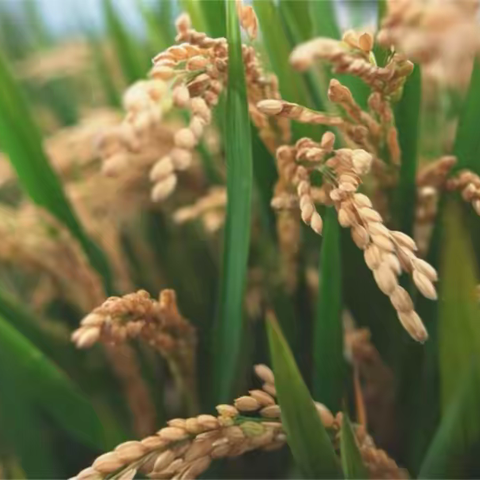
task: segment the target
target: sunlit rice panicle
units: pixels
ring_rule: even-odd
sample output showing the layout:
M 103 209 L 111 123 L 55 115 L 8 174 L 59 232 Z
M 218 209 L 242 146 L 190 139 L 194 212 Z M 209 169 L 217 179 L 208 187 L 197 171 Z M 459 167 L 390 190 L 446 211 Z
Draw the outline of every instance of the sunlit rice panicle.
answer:
M 471 203 L 472 206 L 477 214 L 480 215 L 480 176 L 469 170 L 461 170 L 458 174 L 451 178 L 446 183 L 446 188 L 451 191 L 456 190 L 461 192 L 462 198 L 467 202 Z
M 206 195 L 200 198 L 192 205 L 182 207 L 176 210 L 173 215 L 173 220 L 178 224 L 183 224 L 197 219 L 201 220 L 206 231 L 215 232 L 223 226 L 225 217 L 225 209 L 227 200 L 225 187 L 212 187 Z
M 319 124 L 333 126 L 339 126 L 343 124 L 343 120 L 339 117 L 328 113 L 315 111 L 294 103 L 276 99 L 269 99 L 258 102 L 257 106 L 260 111 L 266 115 L 277 117 L 283 117 L 302 123 Z
M 189 110 L 191 114 L 189 126 L 181 129 L 174 135 L 174 148 L 156 162 L 150 173 L 150 179 L 155 184 L 152 191 L 152 199 L 157 202 L 169 196 L 175 188 L 177 181 L 175 172 L 188 169 L 192 160 L 192 152 L 201 140 L 205 129 L 212 122 L 212 110 L 217 104 L 227 82 L 228 58 L 228 46 L 225 38 L 210 38 L 206 34 L 193 29 L 188 16 L 184 14 L 178 18 L 176 25 L 178 33 L 176 39 L 180 44 L 169 48 L 154 58 L 154 65 L 150 74 L 152 78 L 170 82 L 172 91 L 173 104 L 177 107 Z M 271 150 L 275 149 L 277 136 L 282 143 L 290 139 L 289 122 L 281 120 L 271 125 L 268 118 L 256 109 L 257 101 L 266 98 L 279 98 L 278 82 L 275 76 L 264 74 L 259 59 L 253 46 L 242 45 L 242 53 L 245 70 L 250 113 L 253 121 L 259 129 L 260 136 Z M 256 33 L 257 23 L 256 17 L 251 6 L 244 6 L 238 2 L 238 7 L 243 26 L 253 37 Z
M 244 5 L 242 0 L 235 0 L 236 2 L 237 12 L 241 27 L 244 29 L 252 40 L 256 39 L 258 31 L 258 20 L 254 10 L 251 5 Z
M 282 146 L 277 151 L 277 164 L 280 178 L 275 197 L 272 201 L 272 207 L 279 209 L 291 208 L 298 202 L 302 220 L 318 234 L 322 232 L 322 220 L 316 209 L 309 176 L 316 170 L 322 174 L 325 188 L 331 202 L 337 209 L 340 226 L 351 229 L 353 242 L 365 252 L 365 261 L 381 291 L 388 296 L 398 315 L 399 320 L 412 337 L 421 342 L 425 341 L 428 335 L 419 316 L 415 311 L 409 293 L 398 284 L 398 276 L 404 271 L 411 274 L 415 285 L 424 296 L 430 299 L 436 299 L 437 295 L 433 284 L 437 279 L 436 271 L 426 262 L 416 257 L 415 252 L 417 246 L 411 238 L 403 233 L 389 230 L 383 223 L 382 217 L 372 206 L 370 199 L 363 194 L 357 192 L 362 177 L 370 171 L 373 159 L 372 155 L 361 149 L 333 149 L 335 138 L 333 134 L 328 131 L 319 143 L 307 138 L 300 139 L 295 146 Z
M 44 298 L 44 301 L 50 301 L 56 298 L 62 298 L 83 311 L 88 311 L 97 303 L 102 302 L 105 297 L 103 286 L 99 276 L 92 268 L 81 247 L 66 228 L 55 218 L 46 211 L 38 207 L 28 204 L 23 204 L 18 209 L 3 204 L 0 210 L 0 232 L 2 236 L 2 241 L 0 251 L 0 258 L 4 263 L 24 268 L 34 277 L 38 275 L 41 279 L 48 279 L 51 283 L 53 298 Z
M 418 246 L 419 252 L 423 253 L 427 252 L 435 221 L 437 216 L 438 202 L 442 193 L 449 184 L 449 178 L 452 169 L 456 163 L 456 157 L 452 156 L 444 156 L 439 159 L 421 166 L 418 170 L 416 178 L 417 190 L 417 200 L 415 206 L 414 238 Z
M 364 464 L 369 474 L 369 478 L 374 479 L 408 479 L 409 477 L 408 472 L 404 469 L 399 467 L 396 463 L 384 450 L 377 448 L 371 436 L 367 432 L 365 428 L 361 426 L 355 426 L 355 435 L 361 456 Z
M 79 480 L 113 478 L 133 478 L 139 472 L 151 478 L 182 478 L 189 479 L 196 478 L 207 469 L 214 460 L 241 456 L 248 451 L 259 450 L 271 451 L 285 446 L 286 438 L 280 416 L 280 408 L 277 404 L 273 373 L 266 365 L 256 365 L 255 372 L 263 383 L 262 389 L 252 389 L 249 393 L 236 399 L 233 405 L 225 404 L 216 406 L 218 415 L 200 415 L 186 419 L 178 418 L 170 420 L 167 427 L 161 429 L 156 434 L 139 441 L 130 441 L 117 446 L 115 450 L 100 456 L 93 462 L 92 466 L 81 471 L 75 478 Z M 331 412 L 323 404 L 315 403 L 319 415 L 326 428 L 333 428 L 335 420 Z
M 360 78 L 375 91 L 380 92 L 384 95 L 397 96 L 401 93 L 406 77 L 413 71 L 413 64 L 407 60 L 405 56 L 398 54 L 393 55 L 385 67 L 379 67 L 372 62 L 368 53 L 361 48 L 355 48 L 345 41 L 339 41 L 327 38 L 320 37 L 299 45 L 295 48 L 290 57 L 290 61 L 294 68 L 303 71 L 307 69 L 317 60 L 322 60 L 330 62 L 335 73 L 349 74 Z
M 414 0 L 396 0 L 387 2 L 387 12 L 383 19 L 377 38 L 381 45 L 388 48 L 394 46 L 397 51 L 403 52 L 414 61 L 422 65 L 422 72 L 426 77 L 442 84 L 454 86 L 465 86 L 469 81 L 473 56 L 480 51 L 480 32 L 478 26 L 478 0 L 448 1 L 438 1 L 428 0 L 421 2 Z
M 178 311 L 175 292 L 171 290 L 163 290 L 160 294 L 159 301 L 153 300 L 147 292 L 142 290 L 122 297 L 112 297 L 108 299 L 83 319 L 80 326 L 72 335 L 72 339 L 78 348 L 88 348 L 99 341 L 111 345 L 122 344 L 130 339 L 139 338 L 156 349 L 169 363 L 172 371 L 179 386 L 191 395 L 195 393 L 195 368 L 196 336 L 194 328 Z

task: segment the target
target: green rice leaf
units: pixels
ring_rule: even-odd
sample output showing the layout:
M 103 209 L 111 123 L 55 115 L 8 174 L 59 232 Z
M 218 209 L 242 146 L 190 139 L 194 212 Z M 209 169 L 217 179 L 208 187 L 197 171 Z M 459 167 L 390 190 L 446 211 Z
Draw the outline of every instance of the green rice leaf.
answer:
M 342 467 L 345 478 L 350 479 L 364 479 L 369 478 L 369 474 L 363 462 L 356 440 L 352 426 L 348 415 L 346 411 L 344 411 L 340 435 L 340 444 Z
M 103 8 L 103 12 L 109 36 L 114 46 L 125 80 L 130 84 L 141 78 L 145 77 L 148 67 L 147 63 L 141 59 L 146 59 L 146 56 L 136 44 L 136 40 L 130 34 L 123 24 L 121 19 L 112 0 L 105 0 L 102 2 Z
M 279 8 L 282 18 L 284 18 L 288 26 L 291 30 L 291 34 L 296 44 L 311 39 L 312 37 L 313 28 L 312 17 L 310 13 L 310 0 L 279 0 Z
M 328 208 L 326 212 L 323 239 L 321 248 L 319 300 L 314 328 L 314 339 L 313 352 L 314 364 L 313 389 L 314 397 L 323 403 L 334 412 L 340 411 L 344 392 L 343 328 L 341 315 L 342 311 L 341 245 L 340 228 L 334 208 Z
M 262 37 L 271 63 L 274 71 L 279 81 L 279 86 L 282 97 L 286 100 L 307 106 L 311 104 L 305 79 L 292 68 L 289 62 L 289 57 L 292 47 L 288 39 L 282 26 L 281 16 L 277 7 L 272 0 L 254 0 L 253 3 L 260 25 L 262 32 Z M 318 136 L 318 132 L 323 130 L 311 125 L 292 122 L 292 129 L 295 137 L 300 138 L 304 136 L 311 137 Z M 271 28 L 272 25 L 277 25 L 277 28 Z
M 479 407 L 480 401 L 480 374 L 477 356 L 471 358 L 467 369 L 458 373 L 459 379 L 457 388 L 452 393 L 452 399 L 444 414 L 440 425 L 423 462 L 418 478 L 478 478 L 480 474 L 480 463 L 478 457 L 478 448 L 480 444 L 480 411 Z
M 439 295 L 439 358 L 441 386 L 441 397 L 442 411 L 447 409 L 460 386 L 461 373 L 467 371 L 473 356 L 477 355 L 480 350 L 480 331 L 479 327 L 480 309 L 475 294 L 476 285 L 479 284 L 473 247 L 468 232 L 462 222 L 462 215 L 458 205 L 452 202 L 447 204 L 444 217 L 444 228 L 442 256 L 440 272 L 441 281 Z
M 84 443 L 98 449 L 103 449 L 105 445 L 102 425 L 90 403 L 78 390 L 68 377 L 39 350 L 4 319 L 0 317 L 0 362 L 8 365 L 17 382 L 27 389 L 28 394 L 32 401 L 54 418 L 62 427 Z
M 385 65 L 388 54 L 388 50 L 380 46 L 378 42 L 375 42 L 373 52 L 375 56 L 376 61 L 378 65 L 383 66 Z M 382 21 L 387 12 L 387 5 L 386 0 L 376 0 L 377 8 L 377 30 L 379 31 L 381 27 Z
M 301 76 L 293 69 L 289 63 L 289 56 L 292 49 L 282 27 L 280 15 L 273 1 L 274 0 L 254 0 L 253 3 L 260 25 L 262 32 L 262 37 L 268 53 L 268 57 L 278 78 L 282 97 L 286 100 L 304 105 L 308 105 L 308 98 L 306 94 L 306 86 Z M 272 29 L 272 25 L 277 26 Z
M 51 357 L 59 361 L 64 361 L 73 360 L 74 351 L 71 347 L 68 336 L 65 337 L 57 335 L 50 331 L 42 325 L 42 319 L 37 318 L 34 314 L 29 311 L 22 305 L 18 303 L 10 295 L 3 291 L 0 291 L 0 315 L 4 318 L 25 337 L 39 348 L 44 353 L 48 352 Z
M 219 312 L 219 320 L 215 358 L 217 399 L 226 400 L 230 395 L 239 355 L 243 329 L 242 306 L 245 284 L 250 241 L 251 205 L 253 177 L 251 135 L 241 43 L 240 31 L 234 2 L 227 2 L 227 35 L 229 47 L 229 66 L 228 75 L 229 81 L 227 90 L 225 142 L 227 170 L 227 206 L 224 242 L 224 253 Z
M 96 36 L 95 32 L 86 29 L 85 31 L 89 44 L 90 51 L 92 55 L 92 59 L 95 67 L 95 71 L 97 75 L 104 93 L 106 100 L 110 106 L 117 108 L 121 108 L 121 101 L 120 94 L 114 80 L 113 76 L 108 67 L 108 64 L 104 54 L 102 43 Z
M 112 292 L 109 266 L 105 256 L 95 243 L 88 237 L 80 224 L 65 195 L 60 182 L 50 165 L 43 150 L 41 134 L 31 115 L 26 101 L 14 79 L 3 57 L 0 54 L 0 141 L 12 164 L 18 176 L 20 184 L 36 204 L 46 209 L 68 228 L 74 237 L 79 241 L 92 265 L 103 278 L 107 291 Z
M 415 212 L 416 186 L 415 179 L 417 166 L 419 122 L 421 98 L 421 75 L 420 68 L 417 64 L 413 72 L 406 82 L 404 88 L 403 95 L 400 101 L 395 107 L 395 121 L 398 132 L 398 136 L 401 153 L 401 161 L 399 185 L 396 191 L 396 211 L 398 224 L 401 231 L 411 236 Z
M 147 31 L 148 42 L 153 54 L 155 54 L 167 48 L 171 45 L 170 40 L 167 36 L 168 32 L 162 29 L 154 9 L 143 0 L 136 0 L 136 4 L 139 11 L 145 24 Z
M 299 44 L 305 41 L 310 40 L 313 34 L 313 28 L 310 11 L 310 0 L 280 0 L 279 5 L 279 12 L 282 23 L 285 27 L 285 32 L 290 40 L 290 51 Z M 317 68 L 313 70 L 311 69 L 304 73 L 302 77 L 304 81 L 312 103 L 310 106 L 318 110 L 324 110 L 328 102 L 327 93 L 327 79 L 322 69 Z M 317 127 L 317 131 L 321 134 L 322 130 Z M 287 61 L 288 55 L 282 60 Z
M 0 367 L 0 420 L 2 427 L 0 434 L 0 455 L 9 455 L 17 457 L 26 478 L 62 478 L 60 473 L 52 446 L 46 437 L 45 426 L 31 402 L 26 398 L 23 383 L 16 381 L 7 363 L 1 362 Z M 7 476 L 3 478 L 17 478 L 17 474 L 13 477 Z
M 313 22 L 315 36 L 322 36 L 340 40 L 341 35 L 334 7 L 334 2 L 331 0 L 323 0 L 321 1 L 311 0 L 310 3 L 311 14 Z
M 200 2 L 203 12 L 203 16 L 205 19 L 207 27 L 207 33 L 212 36 L 217 38 L 226 36 L 226 32 L 225 25 L 226 27 L 225 6 L 225 0 L 210 0 L 201 2 Z
M 285 339 L 275 318 L 271 316 L 267 323 L 269 341 L 278 398 L 282 413 L 282 422 L 286 431 L 289 445 L 297 465 L 301 470 L 305 478 L 319 479 L 324 478 L 341 478 L 342 475 L 340 465 L 327 432 L 321 421 L 309 392 L 301 376 L 291 351 Z
M 461 169 L 468 168 L 480 175 L 480 136 L 478 133 L 478 127 L 480 120 L 480 62 L 477 58 L 475 61 L 468 92 L 464 101 L 464 106 L 458 124 L 453 152 L 457 157 L 458 161 L 455 169 Z

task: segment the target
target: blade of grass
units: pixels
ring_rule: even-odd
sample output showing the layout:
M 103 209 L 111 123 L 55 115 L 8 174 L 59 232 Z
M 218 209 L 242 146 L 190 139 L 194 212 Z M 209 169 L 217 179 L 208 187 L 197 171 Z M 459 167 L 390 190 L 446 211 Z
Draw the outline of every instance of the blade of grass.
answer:
M 279 5 L 279 11 L 280 17 L 285 28 L 285 32 L 290 40 L 291 50 L 299 44 L 311 38 L 313 29 L 310 12 L 310 0 L 280 0 Z M 319 68 L 316 71 L 310 70 L 301 75 L 305 82 L 307 90 L 311 99 L 313 108 L 324 111 L 327 99 L 325 78 L 319 72 Z
M 457 157 L 458 161 L 455 167 L 456 170 L 467 168 L 473 170 L 475 173 L 480 174 L 480 136 L 478 133 L 478 126 L 480 119 L 480 62 L 477 58 L 475 61 L 468 92 L 464 101 L 464 106 L 458 123 L 455 142 L 453 152 Z
M 401 419 L 399 423 L 403 426 L 401 435 L 404 440 L 405 450 L 402 454 L 405 461 L 405 465 L 413 476 L 417 476 L 423 459 L 428 449 L 439 423 L 440 415 L 440 390 L 438 340 L 438 325 L 439 302 L 433 302 L 420 295 L 415 304 L 416 310 L 422 319 L 429 334 L 429 338 L 424 346 L 410 340 L 402 351 L 403 357 L 401 375 L 397 402 Z M 440 261 L 443 225 L 441 220 L 444 207 L 443 198 L 438 207 L 438 215 L 434 228 L 428 254 L 426 258 L 429 264 L 438 270 Z
M 315 398 L 323 403 L 334 412 L 340 411 L 342 403 L 344 382 L 343 333 L 342 317 L 342 296 L 340 226 L 334 209 L 328 207 L 325 218 L 325 224 L 321 252 L 319 276 L 320 280 L 319 291 L 319 300 L 314 328 L 313 356 L 314 362 L 313 391 Z
M 226 2 L 227 22 L 227 34 L 229 49 L 229 61 L 226 115 L 226 132 L 225 137 L 227 172 L 227 206 L 224 242 L 224 254 L 219 311 L 219 321 L 216 346 L 215 364 L 216 374 L 216 393 L 218 400 L 226 400 L 230 395 L 240 349 L 243 328 L 242 305 L 246 276 L 250 239 L 251 204 L 253 177 L 251 135 L 241 43 L 240 31 L 234 2 Z
M 388 50 L 380 46 L 378 42 L 375 42 L 373 52 L 375 56 L 376 61 L 378 65 L 383 66 L 385 65 L 388 54 Z M 386 0 L 376 0 L 377 8 L 377 30 L 380 30 L 383 19 L 387 12 L 387 4 Z
M 15 376 L 16 381 L 20 382 L 27 389 L 31 399 L 47 412 L 66 430 L 70 432 L 81 441 L 97 449 L 105 449 L 105 444 L 102 425 L 91 405 L 64 373 L 54 365 L 51 361 L 4 319 L 0 317 L 0 361 L 4 364 L 8 364 L 11 371 Z
M 278 9 L 272 0 L 254 0 L 253 4 L 260 23 L 263 38 L 270 62 L 279 81 L 280 91 L 283 99 L 304 105 L 310 105 L 311 101 L 307 93 L 307 85 L 303 77 L 293 70 L 289 63 L 289 57 L 292 47 L 286 36 Z M 292 128 L 295 138 L 300 138 L 304 136 L 311 137 L 316 137 L 322 129 L 306 124 L 300 124 L 293 121 Z M 276 28 L 271 28 L 272 25 L 276 25 Z
M 452 400 L 449 405 L 423 462 L 418 478 L 477 478 L 480 474 L 480 463 L 478 457 L 478 449 L 480 445 L 480 411 L 478 407 L 480 403 L 480 375 L 477 356 L 471 358 L 469 368 L 460 375 L 457 388 L 452 393 Z
M 14 299 L 4 291 L 0 291 L 0 315 L 8 321 L 24 336 L 44 352 L 48 352 L 55 360 L 70 363 L 74 358 L 74 352 L 71 348 L 68 337 L 59 336 L 48 330 L 42 324 L 42 320 L 36 317 L 22 305 L 17 303 Z
M 360 479 L 358 480 L 369 478 L 369 474 L 363 462 L 356 440 L 352 426 L 348 415 L 346 411 L 344 411 L 340 435 L 340 448 L 343 473 L 347 479 Z
M 225 27 L 226 25 L 225 8 L 224 4 L 226 0 L 210 0 L 206 2 L 200 2 L 203 12 L 203 16 L 205 19 L 207 26 L 207 33 L 214 37 L 226 37 L 226 31 Z
M 309 392 L 301 376 L 291 351 L 285 339 L 275 318 L 271 314 L 267 320 L 268 336 L 278 398 L 282 413 L 282 422 L 285 428 L 292 453 L 297 464 L 306 478 L 318 479 L 323 478 L 342 478 L 340 465 L 327 432 L 321 421 Z
M 441 279 L 439 297 L 439 354 L 441 382 L 441 397 L 442 411 L 447 408 L 459 387 L 459 373 L 466 371 L 471 361 L 472 355 L 480 351 L 480 330 L 478 326 L 480 311 L 475 295 L 475 290 L 478 283 L 478 275 L 473 248 L 467 231 L 462 222 L 462 216 L 458 205 L 451 202 L 447 204 L 444 219 L 444 234 L 440 275 Z
M 291 26 L 292 31 L 291 34 L 296 44 L 311 39 L 312 37 L 313 28 L 312 17 L 310 13 L 310 0 L 280 0 L 278 4 L 281 16 L 286 20 L 287 25 Z
M 87 236 L 70 205 L 65 195 L 60 182 L 55 173 L 49 164 L 42 147 L 41 135 L 31 115 L 26 101 L 7 66 L 5 59 L 0 55 L 0 141 L 11 162 L 17 173 L 21 185 L 35 203 L 45 208 L 66 226 L 82 246 L 93 267 L 97 270 L 104 280 L 107 291 L 111 294 L 112 290 L 112 281 L 108 264 L 105 256 L 95 243 Z
M 333 1 L 329 0 L 315 1 L 317 0 L 310 0 L 310 10 L 312 18 L 315 36 L 322 36 L 340 40 L 341 33 L 339 28 Z
M 169 47 L 171 43 L 166 36 L 167 33 L 161 27 L 153 9 L 142 0 L 136 0 L 136 5 L 141 15 L 146 26 L 149 45 L 153 54 L 155 54 Z
M 413 224 L 415 212 L 416 186 L 415 181 L 417 165 L 419 122 L 421 98 L 421 74 L 419 66 L 416 65 L 413 72 L 407 80 L 405 84 L 402 98 L 395 107 L 395 121 L 398 132 L 398 136 L 401 152 L 401 161 L 399 185 L 396 191 L 396 214 L 400 230 L 408 235 L 412 235 Z
M 252 144 L 253 166 L 253 173 L 256 189 L 260 202 L 260 213 L 264 224 L 272 239 L 276 239 L 276 225 L 275 216 L 269 202 L 273 196 L 275 184 L 278 178 L 278 175 L 274 159 L 259 136 L 256 128 L 252 124 Z
M 44 434 L 44 426 L 33 406 L 25 396 L 22 383 L 14 380 L 7 364 L 2 362 L 0 366 L 0 422 L 2 426 L 0 433 L 1 454 L 9 454 L 18 457 L 22 468 L 27 478 L 61 478 L 53 449 Z
M 40 9 L 40 4 L 37 2 L 31 1 L 33 2 L 22 2 L 18 5 L 22 8 L 22 13 L 29 30 L 30 30 L 33 41 L 33 45 L 38 49 L 44 49 L 49 47 L 53 44 L 53 39 Z
M 108 64 L 104 54 L 102 43 L 93 31 L 85 31 L 89 44 L 95 69 L 97 75 L 104 93 L 107 103 L 114 108 L 121 108 L 121 100 L 120 95 L 112 75 L 108 67 Z
M 136 45 L 136 41 L 125 27 L 122 22 L 112 0 L 105 0 L 102 2 L 104 17 L 109 35 L 115 49 L 125 80 L 130 84 L 144 77 L 148 68 L 148 63 L 142 62 L 142 58 L 146 60 L 146 56 L 142 50 Z
M 293 70 L 289 63 L 289 56 L 292 48 L 281 26 L 281 19 L 277 8 L 272 0 L 253 0 L 253 4 L 260 23 L 262 33 L 262 37 L 267 50 L 269 59 L 278 78 L 282 97 L 286 100 L 304 105 L 308 105 L 308 98 L 306 92 L 306 86 L 301 76 Z M 271 27 L 275 24 L 275 28 Z

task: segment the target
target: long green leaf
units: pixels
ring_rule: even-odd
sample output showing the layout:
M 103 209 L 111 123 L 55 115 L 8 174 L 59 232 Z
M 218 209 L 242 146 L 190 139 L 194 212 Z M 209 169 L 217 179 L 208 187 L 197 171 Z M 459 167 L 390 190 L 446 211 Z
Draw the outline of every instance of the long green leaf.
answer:
M 143 78 L 146 74 L 148 67 L 146 61 L 142 62 L 142 58 L 146 60 L 147 56 L 143 52 L 136 44 L 136 40 L 132 37 L 130 32 L 125 28 L 112 0 L 104 0 L 102 3 L 104 16 L 108 32 L 115 49 L 125 80 L 129 83 L 133 83 L 137 80 Z
M 458 123 L 456 136 L 453 153 L 457 156 L 458 160 L 456 167 L 457 169 L 466 168 L 470 169 L 480 175 L 480 136 L 478 133 L 478 127 L 480 120 L 480 62 L 477 58 L 475 61 L 468 92 L 464 101 L 464 106 Z
M 285 100 L 308 106 L 312 103 L 308 94 L 307 84 L 304 78 L 293 69 L 289 62 L 289 55 L 293 48 L 286 35 L 278 8 L 272 0 L 254 0 L 253 3 L 259 20 L 262 33 L 262 37 L 271 63 L 274 71 L 279 81 L 280 92 Z M 305 137 L 316 137 L 323 130 L 308 124 L 299 124 L 295 122 L 291 125 L 295 138 Z M 276 28 L 271 27 L 276 24 Z
M 21 185 L 35 203 L 45 208 L 63 223 L 79 241 L 93 266 L 103 278 L 107 290 L 112 291 L 110 272 L 106 258 L 96 244 L 88 237 L 80 224 L 65 195 L 59 180 L 48 162 L 42 147 L 42 141 L 40 133 L 31 115 L 26 101 L 7 66 L 5 59 L 0 55 L 0 141 L 18 175 Z
M 37 318 L 22 305 L 18 303 L 4 291 L 0 291 L 0 315 L 9 322 L 25 337 L 39 348 L 44 353 L 48 352 L 55 360 L 73 360 L 74 352 L 71 347 L 68 336 L 61 336 L 49 330 L 42 325 L 42 319 Z
M 225 0 L 210 0 L 206 2 L 200 2 L 203 12 L 203 16 L 205 19 L 207 27 L 207 33 L 214 37 L 226 37 L 226 28 L 225 5 L 224 7 Z
M 24 393 L 24 385 L 20 382 L 16 382 L 9 370 L 9 365 L 2 362 L 0 366 L 0 437 L 1 453 L 13 455 L 19 459 L 22 469 L 25 473 L 27 478 L 60 478 L 60 474 L 53 449 L 45 436 L 44 425 L 31 403 Z
M 310 6 L 314 29 L 315 35 L 327 37 L 335 39 L 340 39 L 341 35 L 334 7 L 334 2 L 331 0 L 321 0 L 323 1 L 310 0 Z
M 148 41 L 153 53 L 155 54 L 169 47 L 171 43 L 167 32 L 163 30 L 153 8 L 146 4 L 144 0 L 136 0 L 136 5 L 142 17 L 147 29 Z
M 399 185 L 396 191 L 397 196 L 396 201 L 396 212 L 400 230 L 411 236 L 415 212 L 416 186 L 415 181 L 417 165 L 418 145 L 419 122 L 421 98 L 421 75 L 420 68 L 417 64 L 412 74 L 407 80 L 405 84 L 402 98 L 395 108 L 395 121 L 398 132 L 398 136 L 401 153 L 401 161 Z
M 323 403 L 334 412 L 340 411 L 342 403 L 344 382 L 343 331 L 341 314 L 342 310 L 341 246 L 340 228 L 334 208 L 327 208 L 323 238 L 321 249 L 319 300 L 317 315 L 314 330 L 313 356 L 314 360 L 313 392 L 316 399 Z
M 369 478 L 368 472 L 363 462 L 355 437 L 351 423 L 349 418 L 347 412 L 344 412 L 343 417 L 340 435 L 340 443 L 342 467 L 345 478 L 350 479 L 360 479 L 358 480 Z
M 4 319 L 0 317 L 0 362 L 7 364 L 17 380 L 28 390 L 31 399 L 47 412 L 66 430 L 70 432 L 86 444 L 102 450 L 105 446 L 102 426 L 98 417 L 90 404 L 82 395 L 63 372 L 54 365 L 51 361 Z
M 282 422 L 286 431 L 289 444 L 296 462 L 306 478 L 318 479 L 323 478 L 341 478 L 341 471 L 339 463 L 327 432 L 320 419 L 308 390 L 301 376 L 291 351 L 275 318 L 270 317 L 267 324 L 269 341 L 275 379 L 275 384 L 282 413 Z
M 262 37 L 267 50 L 269 59 L 278 78 L 282 97 L 286 100 L 304 105 L 308 105 L 308 99 L 306 92 L 305 83 L 299 74 L 295 72 L 289 63 L 289 56 L 292 48 L 283 30 L 279 13 L 273 1 L 274 0 L 254 0 L 253 4 L 260 23 L 262 33 Z M 275 28 L 271 27 L 275 24 Z
M 478 275 L 473 248 L 467 231 L 462 222 L 461 212 L 457 204 L 449 203 L 446 208 L 444 219 L 444 228 L 443 247 L 440 274 L 441 281 L 439 296 L 439 352 L 442 410 L 447 408 L 459 387 L 462 372 L 468 370 L 473 355 L 480 352 L 480 310 L 475 295 L 475 290 L 478 283 Z
M 480 474 L 480 463 L 478 457 L 478 453 L 480 445 L 480 374 L 477 356 L 472 358 L 468 369 L 459 375 L 459 384 L 452 396 L 452 400 L 445 414 L 424 460 L 418 478 L 478 478 Z
M 221 292 L 215 363 L 216 367 L 216 387 L 219 399 L 227 399 L 230 394 L 240 351 L 241 339 L 243 329 L 242 304 L 246 276 L 250 239 L 251 204 L 253 177 L 251 135 L 241 43 L 240 31 L 234 2 L 227 2 L 227 35 L 229 47 L 229 63 L 226 114 L 226 132 L 225 137 L 227 172 L 227 206 L 224 245 L 224 256 L 221 286 Z
M 310 0 L 279 0 L 279 7 L 280 13 L 285 20 L 290 29 L 291 27 L 291 34 L 296 44 L 308 40 L 312 38 L 313 28 L 312 17 L 310 13 Z

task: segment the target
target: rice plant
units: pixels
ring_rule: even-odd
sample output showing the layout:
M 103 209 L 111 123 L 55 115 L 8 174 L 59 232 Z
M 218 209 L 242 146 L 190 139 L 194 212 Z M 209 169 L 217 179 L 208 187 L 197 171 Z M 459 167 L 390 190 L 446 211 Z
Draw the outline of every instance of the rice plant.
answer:
M 480 322 L 479 298 L 480 232 L 480 35 L 478 0 L 395 0 L 339 4 L 334 0 L 180 0 L 131 1 L 143 28 L 135 28 L 114 0 L 101 1 L 102 28 L 93 27 L 87 12 L 75 12 L 79 37 L 53 35 L 36 1 L 0 5 L 0 474 L 1 478 L 153 479 L 230 478 L 477 478 L 480 474 Z

